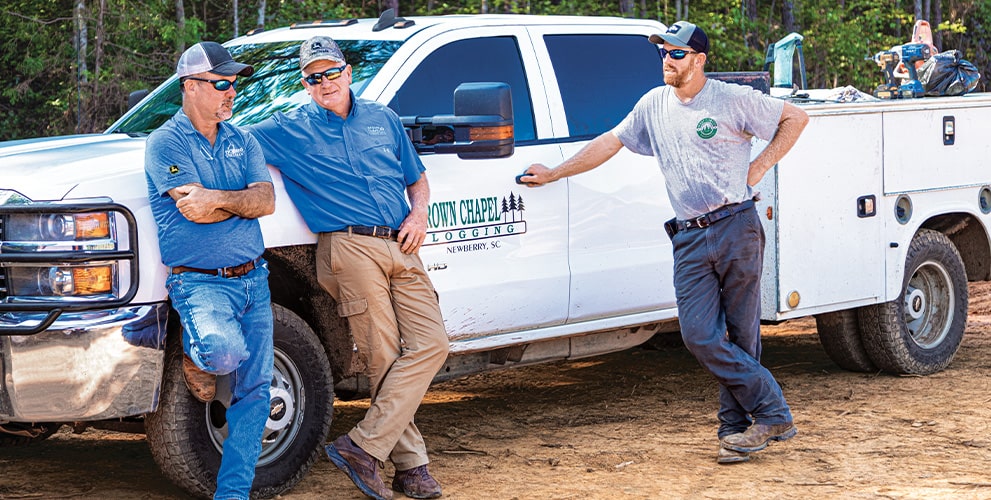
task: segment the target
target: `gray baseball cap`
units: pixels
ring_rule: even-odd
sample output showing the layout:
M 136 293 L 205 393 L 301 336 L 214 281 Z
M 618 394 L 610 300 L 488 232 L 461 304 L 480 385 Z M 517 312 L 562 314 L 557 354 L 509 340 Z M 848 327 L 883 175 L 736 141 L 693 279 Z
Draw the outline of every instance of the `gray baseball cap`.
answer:
M 301 44 L 300 49 L 300 70 L 304 69 L 312 62 L 321 60 L 325 60 L 337 63 L 346 63 L 345 56 L 337 44 L 332 38 L 325 36 L 314 36 Z
M 655 44 L 662 44 L 666 42 L 679 47 L 689 47 L 696 52 L 705 53 L 709 52 L 710 46 L 708 38 L 704 31 L 692 23 L 685 21 L 679 21 L 668 27 L 664 33 L 651 35 L 648 40 Z
M 187 49 L 181 56 L 177 64 L 176 75 L 181 78 L 195 74 L 209 72 L 225 76 L 237 75 L 248 77 L 255 71 L 252 66 L 234 61 L 228 50 L 218 43 L 208 41 L 198 43 Z

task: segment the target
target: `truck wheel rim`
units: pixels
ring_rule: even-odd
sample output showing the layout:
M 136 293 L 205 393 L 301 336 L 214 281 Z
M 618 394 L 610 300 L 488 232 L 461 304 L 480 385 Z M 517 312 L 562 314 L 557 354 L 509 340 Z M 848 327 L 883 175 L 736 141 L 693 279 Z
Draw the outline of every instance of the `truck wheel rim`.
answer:
M 956 299 L 951 278 L 945 267 L 938 262 L 927 261 L 918 268 L 910 279 L 904 294 L 904 320 L 913 341 L 922 348 L 931 348 L 940 344 L 946 336 L 952 323 Z
M 261 453 L 256 467 L 262 467 L 278 459 L 291 445 L 299 431 L 299 415 L 304 411 L 302 394 L 303 388 L 302 376 L 299 369 L 286 354 L 276 347 L 274 353 L 273 379 L 270 391 L 270 412 L 263 435 Z M 218 393 L 218 398 L 206 406 L 205 423 L 208 427 L 211 440 L 218 452 L 222 452 L 222 445 L 228 434 L 228 427 L 225 415 L 229 405 L 230 395 L 222 398 Z

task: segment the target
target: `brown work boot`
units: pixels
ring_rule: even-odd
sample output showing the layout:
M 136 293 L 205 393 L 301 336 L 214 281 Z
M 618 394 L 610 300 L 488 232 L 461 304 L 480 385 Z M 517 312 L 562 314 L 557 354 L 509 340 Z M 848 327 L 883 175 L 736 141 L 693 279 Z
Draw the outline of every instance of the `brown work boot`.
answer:
M 397 470 L 393 480 L 392 486 L 393 490 L 403 493 L 408 497 L 419 499 L 428 499 L 441 497 L 442 493 L 440 485 L 429 473 L 426 465 L 422 465 L 411 469 L 402 471 Z
M 359 489 L 366 495 L 377 500 L 391 500 L 393 496 L 392 492 L 386 487 L 379 474 L 378 465 L 378 460 L 353 443 L 349 436 L 346 434 L 339 437 L 331 444 L 326 446 L 325 450 L 329 458 L 340 470 L 344 471 Z
M 727 449 L 743 453 L 749 453 L 759 451 L 765 448 L 769 441 L 784 441 L 796 435 L 797 431 L 796 427 L 791 423 L 771 425 L 757 423 L 753 425 L 743 433 L 732 434 L 721 439 L 721 446 Z
M 730 464 L 741 463 L 750 461 L 751 458 L 749 453 L 744 453 L 728 449 L 720 446 L 717 456 L 717 464 Z
M 208 403 L 213 400 L 216 394 L 216 376 L 206 372 L 197 367 L 191 358 L 184 354 L 183 356 L 182 369 L 184 381 L 191 394 L 199 401 L 204 403 Z

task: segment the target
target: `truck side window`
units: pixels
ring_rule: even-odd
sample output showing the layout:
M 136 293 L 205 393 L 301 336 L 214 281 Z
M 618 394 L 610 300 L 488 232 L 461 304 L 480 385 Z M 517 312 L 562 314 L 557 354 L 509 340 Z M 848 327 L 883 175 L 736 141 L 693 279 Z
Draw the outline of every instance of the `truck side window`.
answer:
M 568 122 L 570 138 L 593 137 L 613 128 L 629 113 L 640 97 L 652 88 L 663 85 L 663 63 L 656 46 L 640 35 L 545 35 L 544 39 L 556 74 Z
M 453 92 L 459 84 L 467 82 L 504 82 L 510 84 L 513 104 L 515 137 L 517 141 L 532 140 L 536 138 L 532 106 L 522 60 L 515 37 L 507 36 L 459 40 L 441 47 L 426 57 L 410 76 L 396 94 L 388 106 L 401 116 L 429 116 L 441 114 L 453 114 Z

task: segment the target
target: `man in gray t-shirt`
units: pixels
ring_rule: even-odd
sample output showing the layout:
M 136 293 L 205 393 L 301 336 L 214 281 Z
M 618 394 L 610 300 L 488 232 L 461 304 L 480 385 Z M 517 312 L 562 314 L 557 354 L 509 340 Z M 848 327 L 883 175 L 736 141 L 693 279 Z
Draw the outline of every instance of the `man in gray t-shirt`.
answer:
M 701 28 L 680 20 L 663 33 L 649 37 L 651 42 L 661 45 L 666 86 L 655 88 L 642 97 L 627 117 L 614 129 L 601 135 L 553 170 L 539 164 L 531 165 L 519 181 L 533 187 L 591 170 L 611 158 L 624 146 L 636 153 L 655 157 L 665 178 L 666 189 L 677 218 L 664 224 L 672 240 L 674 256 L 674 283 L 683 338 L 688 349 L 720 383 L 718 464 L 748 462 L 751 453 L 764 449 L 769 441 L 790 439 L 797 431 L 779 384 L 760 362 L 760 280 L 765 237 L 753 203 L 754 187 L 794 144 L 809 120 L 804 110 L 745 87 L 707 79 L 704 72 L 710 42 Z M 752 137 L 770 141 L 766 148 L 750 162 Z

